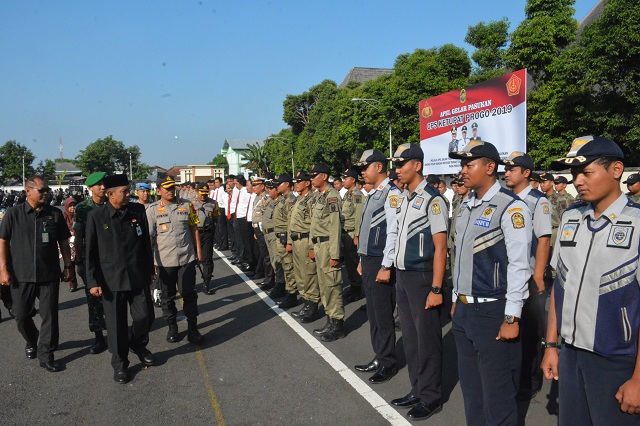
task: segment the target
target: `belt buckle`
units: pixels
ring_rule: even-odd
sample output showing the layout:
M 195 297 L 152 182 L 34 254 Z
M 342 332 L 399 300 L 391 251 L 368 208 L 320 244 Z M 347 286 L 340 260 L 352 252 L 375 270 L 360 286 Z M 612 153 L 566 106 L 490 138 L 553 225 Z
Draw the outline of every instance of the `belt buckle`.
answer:
M 458 295 L 458 297 L 463 304 L 467 304 L 469 303 L 467 298 L 466 295 Z

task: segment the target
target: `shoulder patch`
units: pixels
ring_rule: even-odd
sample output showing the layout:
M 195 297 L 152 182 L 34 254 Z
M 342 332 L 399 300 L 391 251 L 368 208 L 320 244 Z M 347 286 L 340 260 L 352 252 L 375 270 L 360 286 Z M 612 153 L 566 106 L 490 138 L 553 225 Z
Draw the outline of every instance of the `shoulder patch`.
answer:
M 397 208 L 398 206 L 398 195 L 394 195 L 396 194 L 392 195 L 389 195 L 388 197 L 389 203 L 391 208 Z
M 522 213 L 516 212 L 511 217 L 512 222 L 514 229 L 519 229 L 524 228 L 525 224 L 524 215 L 523 217 Z
M 441 212 L 441 210 L 439 202 L 433 202 L 431 206 L 431 213 L 434 215 L 439 215 Z
M 338 199 L 335 197 L 331 197 L 333 198 L 327 198 L 327 203 L 337 203 Z
M 362 202 L 362 196 L 360 195 L 355 195 L 354 198 L 354 202 L 357 204 L 361 204 Z
M 543 206 L 543 214 L 544 214 L 548 215 L 550 212 L 549 205 L 548 203 L 544 203 Z

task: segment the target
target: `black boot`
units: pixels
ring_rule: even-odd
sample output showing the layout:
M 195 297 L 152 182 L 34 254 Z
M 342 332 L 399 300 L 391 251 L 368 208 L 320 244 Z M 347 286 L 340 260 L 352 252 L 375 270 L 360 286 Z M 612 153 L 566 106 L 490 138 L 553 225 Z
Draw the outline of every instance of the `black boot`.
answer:
M 298 319 L 306 314 L 310 307 L 310 304 L 311 302 L 305 300 L 304 305 L 301 310 L 294 312 L 291 313 L 291 316 Z
M 215 294 L 216 290 L 215 289 L 211 284 L 210 280 L 207 280 L 204 284 L 205 290 L 205 294 L 210 295 L 211 295 Z
M 301 323 L 310 323 L 315 321 L 320 318 L 318 306 L 318 302 L 310 302 L 310 305 L 308 310 L 305 314 L 304 316 L 300 316 L 299 318 Z
M 287 295 L 287 293 L 285 289 L 285 284 L 284 282 L 282 283 L 276 283 L 275 287 L 273 288 L 269 294 L 269 298 L 274 299 L 281 298 Z
M 273 281 L 268 282 L 266 281 L 265 281 L 261 284 L 257 286 L 262 290 L 265 291 L 272 289 L 275 285 Z
M 204 341 L 204 337 L 200 334 L 197 328 L 197 320 L 193 319 L 195 320 L 188 320 L 188 329 L 187 338 L 190 343 L 196 344 L 200 344 Z
M 288 293 L 286 297 L 280 302 L 278 302 L 278 306 L 282 309 L 286 309 L 291 308 L 297 306 L 299 302 L 298 301 L 297 292 L 295 293 Z
M 104 338 L 102 331 L 98 331 L 96 332 L 95 333 L 95 340 L 93 345 L 91 346 L 90 351 L 91 354 L 98 354 L 103 352 L 107 349 L 107 345 Z
M 324 327 L 319 329 L 315 329 L 314 328 L 313 333 L 318 336 L 321 336 L 329 332 L 330 332 L 331 327 L 332 323 L 331 319 L 328 315 L 327 317 L 327 321 Z
M 330 330 L 326 333 L 321 336 L 321 340 L 325 342 L 331 342 L 336 340 L 340 338 L 344 338 L 345 336 L 344 329 L 343 331 L 344 320 L 331 319 L 332 324 Z
M 178 332 L 178 328 L 176 322 L 174 321 L 169 323 L 168 324 L 168 330 L 166 338 L 167 342 L 172 343 L 177 343 L 179 340 Z
M 361 286 L 357 286 L 352 284 L 350 287 L 350 291 L 348 295 L 344 298 L 348 303 L 352 303 L 362 298 L 362 293 Z

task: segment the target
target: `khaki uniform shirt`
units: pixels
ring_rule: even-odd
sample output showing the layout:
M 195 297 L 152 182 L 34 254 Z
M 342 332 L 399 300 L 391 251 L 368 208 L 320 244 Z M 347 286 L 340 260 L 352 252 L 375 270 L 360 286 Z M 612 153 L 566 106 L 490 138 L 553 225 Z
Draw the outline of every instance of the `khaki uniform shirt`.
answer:
M 198 216 L 194 207 L 191 203 L 185 200 L 178 200 L 178 203 L 166 204 L 162 200 L 153 203 L 146 211 L 149 227 L 149 234 L 153 241 L 154 265 L 166 267 L 175 267 L 185 265 L 196 260 L 196 251 L 190 227 L 200 223 Z
M 635 203 L 640 203 L 640 193 L 635 195 L 629 192 L 629 193 L 626 194 L 628 199 Z
M 252 214 L 251 221 L 254 227 L 257 227 L 263 220 L 264 211 L 270 197 L 264 192 L 260 195 L 255 197 L 253 201 L 253 207 Z
M 315 194 L 310 192 L 304 196 L 298 197 L 297 201 L 293 207 L 291 212 L 288 233 L 287 244 L 292 244 L 293 242 L 291 237 L 291 233 L 309 233 L 311 224 L 311 210 L 315 200 Z
M 275 232 L 282 233 L 287 232 L 289 225 L 290 214 L 292 209 L 296 202 L 296 196 L 291 192 L 285 196 L 286 195 L 281 195 L 277 198 L 281 201 L 276 205 L 273 217 L 274 219 L 274 224 Z
M 268 196 L 265 205 L 263 212 L 262 225 L 262 230 L 265 234 L 274 232 L 274 213 L 276 205 L 280 202 L 280 198 L 273 199 Z
M 358 237 L 363 214 L 364 204 L 364 197 L 361 191 L 354 187 L 352 190 L 347 192 L 342 202 L 343 229 L 349 233 L 353 232 L 354 237 Z
M 193 204 L 199 219 L 198 229 L 205 230 L 209 230 L 213 229 L 214 225 L 214 218 L 220 215 L 220 213 L 217 202 L 207 197 L 203 202 L 198 201 L 194 201 Z
M 313 238 L 328 237 L 330 242 L 330 247 L 329 251 L 331 259 L 340 259 L 341 229 L 341 200 L 339 194 L 334 188 L 329 186 L 324 193 L 318 193 L 316 201 L 312 209 L 312 215 L 310 231 L 310 249 L 313 249 Z
M 552 226 L 553 228 L 557 228 L 559 226 L 562 215 L 567 208 L 572 204 L 575 199 L 573 196 L 567 193 L 561 194 L 555 192 L 549 197 L 549 201 L 552 207 L 552 216 L 551 214 Z

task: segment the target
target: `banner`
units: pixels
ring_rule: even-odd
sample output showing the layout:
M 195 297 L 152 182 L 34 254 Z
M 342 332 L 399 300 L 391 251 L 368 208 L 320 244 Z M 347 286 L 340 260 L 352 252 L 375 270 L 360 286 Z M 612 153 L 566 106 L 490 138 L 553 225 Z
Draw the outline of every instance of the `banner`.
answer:
M 526 70 L 521 70 L 456 91 L 453 91 L 419 102 L 420 119 L 420 134 L 421 146 L 425 154 L 424 167 L 424 174 L 454 174 L 460 171 L 460 161 L 448 158 L 449 151 L 461 151 L 468 142 L 476 139 L 490 142 L 495 145 L 502 157 L 507 157 L 512 151 L 526 151 Z

